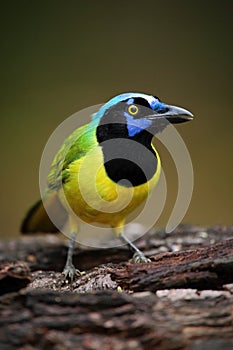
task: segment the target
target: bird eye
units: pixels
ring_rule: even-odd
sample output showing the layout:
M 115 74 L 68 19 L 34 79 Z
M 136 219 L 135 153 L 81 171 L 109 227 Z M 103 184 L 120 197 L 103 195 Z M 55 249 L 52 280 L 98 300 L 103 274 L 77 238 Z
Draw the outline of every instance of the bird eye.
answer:
M 132 115 L 136 115 L 138 113 L 139 109 L 136 105 L 133 104 L 128 107 L 128 112 Z

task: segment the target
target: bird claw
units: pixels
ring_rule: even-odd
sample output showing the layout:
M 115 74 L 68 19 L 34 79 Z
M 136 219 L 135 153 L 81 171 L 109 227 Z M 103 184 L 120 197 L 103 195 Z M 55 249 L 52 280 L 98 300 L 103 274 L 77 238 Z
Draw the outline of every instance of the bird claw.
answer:
M 62 273 L 63 276 L 64 274 L 65 280 L 71 280 L 69 281 L 73 282 L 75 276 L 80 276 L 81 274 L 81 272 L 75 268 L 76 267 L 72 264 L 67 264 L 64 268 L 63 272 Z
M 146 256 L 142 253 L 135 252 L 133 256 L 133 261 L 136 263 L 148 263 L 152 261 L 148 258 L 146 258 Z

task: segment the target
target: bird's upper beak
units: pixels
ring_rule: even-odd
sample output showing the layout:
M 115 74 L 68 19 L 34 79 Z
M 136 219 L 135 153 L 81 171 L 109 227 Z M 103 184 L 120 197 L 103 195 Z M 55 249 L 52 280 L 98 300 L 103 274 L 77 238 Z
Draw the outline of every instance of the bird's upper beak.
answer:
M 162 111 L 153 111 L 153 114 L 147 117 L 149 118 L 147 119 L 154 120 L 158 119 L 157 120 L 161 118 L 165 118 L 170 122 L 174 124 L 189 121 L 193 119 L 193 114 L 187 110 L 183 108 L 175 106 L 164 104 L 163 106 L 164 112 Z

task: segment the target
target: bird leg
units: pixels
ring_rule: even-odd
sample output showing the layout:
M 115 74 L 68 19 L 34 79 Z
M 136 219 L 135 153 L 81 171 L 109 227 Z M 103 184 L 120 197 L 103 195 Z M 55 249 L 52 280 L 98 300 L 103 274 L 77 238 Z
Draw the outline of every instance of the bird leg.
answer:
M 120 237 L 127 243 L 129 247 L 134 253 L 133 257 L 133 261 L 136 263 L 147 263 L 152 261 L 146 257 L 141 250 L 140 250 L 122 233 L 120 233 Z
M 76 269 L 74 265 L 73 264 L 72 259 L 74 247 L 76 235 L 76 233 L 72 233 L 70 237 L 69 247 L 68 250 L 66 263 L 62 273 L 65 277 L 65 279 L 69 278 L 72 282 L 73 281 L 75 276 L 77 275 L 81 275 L 80 271 Z

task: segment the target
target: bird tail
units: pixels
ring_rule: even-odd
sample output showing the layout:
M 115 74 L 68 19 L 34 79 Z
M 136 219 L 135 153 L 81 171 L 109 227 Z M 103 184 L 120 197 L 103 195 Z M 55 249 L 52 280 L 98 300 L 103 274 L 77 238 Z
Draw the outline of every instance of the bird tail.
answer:
M 55 191 L 47 194 L 43 202 L 41 199 L 34 204 L 29 210 L 24 219 L 21 226 L 21 233 L 26 234 L 39 232 L 50 233 L 56 233 L 60 231 L 54 224 L 49 217 L 45 208 L 45 207 L 53 211 L 58 221 L 58 227 L 62 227 L 66 223 L 68 215 L 61 203 L 56 192 Z

